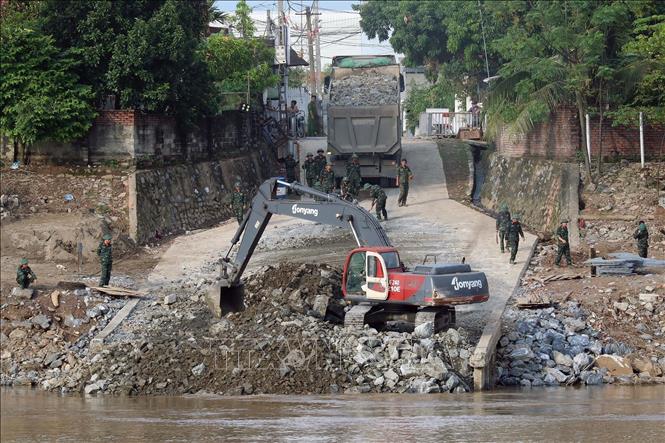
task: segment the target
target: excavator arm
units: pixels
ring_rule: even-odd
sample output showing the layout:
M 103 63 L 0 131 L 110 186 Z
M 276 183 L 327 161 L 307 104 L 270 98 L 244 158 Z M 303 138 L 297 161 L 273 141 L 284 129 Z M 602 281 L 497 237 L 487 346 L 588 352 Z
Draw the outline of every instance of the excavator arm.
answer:
M 228 312 L 235 312 L 243 309 L 243 289 L 240 279 L 273 214 L 284 215 L 301 219 L 350 229 L 359 247 L 366 246 L 391 246 L 390 241 L 378 220 L 362 207 L 354 203 L 345 200 L 334 194 L 327 194 L 297 183 L 289 183 L 272 177 L 262 184 L 252 202 L 251 206 L 231 241 L 231 245 L 222 261 L 222 274 L 219 284 L 212 288 L 208 298 L 210 306 L 218 316 Z M 286 186 L 301 195 L 312 197 L 312 200 L 289 200 L 275 198 L 278 185 Z M 235 257 L 231 259 L 231 252 L 238 242 L 240 243 Z

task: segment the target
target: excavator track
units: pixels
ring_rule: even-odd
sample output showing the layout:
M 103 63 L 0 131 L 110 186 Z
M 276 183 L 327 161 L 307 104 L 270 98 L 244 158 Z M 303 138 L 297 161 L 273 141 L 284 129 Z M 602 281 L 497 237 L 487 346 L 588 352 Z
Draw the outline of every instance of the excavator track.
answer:
M 344 319 L 344 327 L 347 327 L 355 329 L 363 329 L 365 322 L 365 317 L 368 313 L 374 306 L 369 304 L 361 304 L 357 305 L 354 305 L 350 310 L 346 312 Z
M 455 318 L 455 313 L 454 308 L 439 308 L 441 307 L 433 308 L 428 307 L 419 309 L 415 317 L 414 328 L 428 322 L 433 322 L 434 326 L 434 332 L 436 333 L 448 328 L 454 324 Z

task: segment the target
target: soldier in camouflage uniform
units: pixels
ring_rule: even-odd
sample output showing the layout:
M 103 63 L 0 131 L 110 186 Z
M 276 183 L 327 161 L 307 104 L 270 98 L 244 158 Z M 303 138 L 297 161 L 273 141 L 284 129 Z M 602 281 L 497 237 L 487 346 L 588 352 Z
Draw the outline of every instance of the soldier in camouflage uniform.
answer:
M 510 227 L 511 221 L 511 217 L 508 206 L 503 202 L 500 207 L 500 211 L 497 217 L 496 222 L 496 230 L 501 253 L 505 253 L 504 242 L 507 243 L 507 233 Z
M 308 187 L 314 187 L 315 183 L 319 177 L 320 173 L 318 162 L 314 159 L 312 153 L 307 153 L 305 161 L 301 168 L 305 171 L 305 176 Z
M 359 190 L 360 190 L 362 178 L 361 173 L 361 169 L 359 163 L 359 159 L 355 152 L 352 156 L 352 161 L 346 165 L 346 176 L 350 183 L 350 192 L 353 197 L 357 197 Z
M 518 251 L 520 238 L 525 239 L 523 232 L 518 215 L 513 215 L 511 224 L 508 229 L 508 242 L 509 248 L 511 252 L 510 259 L 510 264 L 515 264 L 516 255 Z
M 556 259 L 555 262 L 556 266 L 560 266 L 561 259 L 564 255 L 566 258 L 567 265 L 572 265 L 572 260 L 570 252 L 569 237 L 567 224 L 567 220 L 562 220 L 560 225 L 555 234 L 558 246 Z
M 387 196 L 385 192 L 381 187 L 377 185 L 373 185 L 366 183 L 362 189 L 369 190 L 370 197 L 374 200 L 372 202 L 372 207 L 376 207 L 376 216 L 378 220 L 382 220 L 382 215 L 384 220 L 388 220 L 387 214 L 386 207 Z
M 246 206 L 246 195 L 242 192 L 240 183 L 237 182 L 233 193 L 231 197 L 231 208 L 239 224 L 241 224 L 244 217 Z
M 351 184 L 349 179 L 346 176 L 342 178 L 340 186 L 340 194 L 341 198 L 348 201 L 352 201 L 354 200 L 354 196 L 351 192 Z
M 36 280 L 37 278 L 36 274 L 33 272 L 28 264 L 28 260 L 25 258 L 21 259 L 19 267 L 17 269 L 16 281 L 21 289 L 25 289 L 29 288 L 30 284 Z
M 294 159 L 293 154 L 289 153 L 284 159 L 280 159 L 281 162 L 284 163 L 286 175 L 286 178 L 289 183 L 296 181 L 296 175 L 297 167 L 299 162 Z
M 323 192 L 328 193 L 332 193 L 335 187 L 335 177 L 334 172 L 331 164 L 326 164 L 324 169 L 321 173 L 319 179 L 320 185 Z
M 99 286 L 108 286 L 111 276 L 112 264 L 113 260 L 112 255 L 112 243 L 111 245 L 112 236 L 109 234 L 104 234 L 102 239 L 97 250 L 97 254 L 100 258 L 101 270 L 101 274 L 100 279 Z
M 401 163 L 397 168 L 397 183 L 400 189 L 398 201 L 398 206 L 406 206 L 407 199 L 409 190 L 409 181 L 413 179 L 413 175 L 410 169 L 407 164 L 407 160 L 403 158 L 400 163 Z
M 316 162 L 318 166 L 318 170 L 316 172 L 318 178 L 323 171 L 327 163 L 327 159 L 326 157 L 323 149 L 319 149 L 317 150 L 317 154 L 314 158 L 315 163 Z
M 649 244 L 648 240 L 649 236 L 648 232 L 647 227 L 644 221 L 639 221 L 638 227 L 633 236 L 637 240 L 637 244 L 638 252 L 639 256 L 643 258 L 647 258 L 648 254 L 648 250 Z

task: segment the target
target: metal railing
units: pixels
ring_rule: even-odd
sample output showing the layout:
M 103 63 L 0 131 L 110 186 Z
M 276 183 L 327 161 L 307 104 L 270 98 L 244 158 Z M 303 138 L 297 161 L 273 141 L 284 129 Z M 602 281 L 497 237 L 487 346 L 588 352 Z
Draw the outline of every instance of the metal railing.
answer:
M 463 112 L 440 112 L 438 113 L 427 113 L 426 135 L 436 137 L 456 137 L 461 129 L 473 128 L 474 129 L 482 129 L 483 122 L 481 113 Z

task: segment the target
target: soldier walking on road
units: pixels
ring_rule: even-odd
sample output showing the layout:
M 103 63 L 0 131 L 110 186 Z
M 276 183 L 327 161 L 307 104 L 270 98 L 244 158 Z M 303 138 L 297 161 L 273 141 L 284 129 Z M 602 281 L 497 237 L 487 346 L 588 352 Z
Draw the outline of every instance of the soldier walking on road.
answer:
M 29 288 L 30 284 L 36 280 L 37 278 L 36 274 L 32 271 L 28 263 L 28 259 L 22 258 L 19 266 L 17 269 L 16 281 L 21 289 L 25 289 Z
M 326 164 L 324 169 L 321 173 L 319 180 L 322 191 L 326 193 L 332 193 L 335 187 L 335 176 L 331 164 Z
M 519 246 L 520 236 L 523 240 L 525 238 L 523 232 L 519 219 L 518 215 L 512 215 L 512 222 L 509 227 L 508 232 L 508 242 L 509 248 L 511 252 L 510 259 L 510 264 L 515 264 L 515 261 Z
M 103 235 L 102 243 L 101 241 L 97 250 L 97 254 L 100 259 L 101 269 L 100 286 L 108 286 L 111 276 L 113 258 L 112 257 L 112 243 L 111 245 L 112 236 L 108 233 Z
M 382 215 L 384 220 L 388 220 L 386 206 L 387 196 L 385 192 L 381 187 L 377 185 L 373 185 L 366 183 L 362 189 L 369 190 L 370 197 L 373 199 L 370 209 L 375 206 L 376 210 L 376 216 L 378 220 L 382 220 Z
M 557 254 L 555 262 L 556 266 L 560 266 L 561 259 L 564 255 L 568 266 L 572 265 L 572 260 L 570 252 L 569 237 L 567 224 L 567 220 L 562 220 L 560 225 L 556 232 L 556 239 L 558 243 L 558 247 Z
M 234 191 L 231 197 L 231 208 L 239 224 L 241 224 L 244 217 L 246 206 L 246 196 L 242 191 L 240 182 L 236 182 Z
M 314 187 L 315 183 L 320 175 L 320 171 L 318 162 L 313 158 L 313 153 L 306 153 L 306 159 L 302 167 L 305 172 L 305 176 L 308 187 Z
M 633 235 L 634 238 L 637 239 L 637 244 L 638 252 L 639 256 L 643 258 L 647 258 L 648 254 L 648 250 L 649 244 L 648 240 L 649 236 L 648 232 L 647 227 L 644 221 L 639 221 L 637 229 Z
M 346 176 L 350 183 L 350 192 L 353 197 L 357 197 L 360 189 L 362 180 L 360 164 L 359 163 L 359 157 L 354 153 L 351 158 L 351 163 L 346 164 Z
M 398 206 L 406 206 L 409 189 L 409 181 L 413 179 L 413 175 L 410 169 L 407 164 L 407 160 L 404 158 L 402 158 L 400 164 L 397 169 L 397 185 L 399 186 L 400 190 L 398 201 Z
M 496 220 L 496 225 L 497 239 L 499 243 L 501 253 L 505 253 L 504 242 L 507 243 L 507 233 L 510 227 L 511 221 L 511 217 L 508 206 L 503 202 L 500 207 L 500 211 Z
M 322 173 L 327 163 L 327 159 L 326 157 L 323 149 L 319 149 L 318 148 L 316 157 L 314 157 L 314 159 L 318 166 L 317 177 Z

